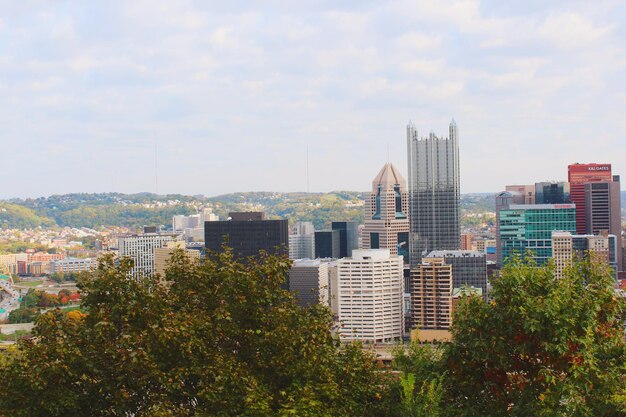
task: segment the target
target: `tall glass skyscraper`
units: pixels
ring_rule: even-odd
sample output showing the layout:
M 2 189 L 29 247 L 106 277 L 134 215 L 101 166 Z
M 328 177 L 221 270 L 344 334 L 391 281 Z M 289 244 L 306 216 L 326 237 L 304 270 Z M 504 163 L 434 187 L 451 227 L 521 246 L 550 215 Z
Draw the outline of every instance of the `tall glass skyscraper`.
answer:
M 410 262 L 412 267 L 418 265 L 423 257 L 433 250 L 460 250 L 460 187 L 458 129 L 453 119 L 449 127 L 449 138 L 439 137 L 432 133 L 427 137 L 420 138 L 414 124 L 408 123 L 407 130 L 408 163 L 409 181 L 410 245 Z

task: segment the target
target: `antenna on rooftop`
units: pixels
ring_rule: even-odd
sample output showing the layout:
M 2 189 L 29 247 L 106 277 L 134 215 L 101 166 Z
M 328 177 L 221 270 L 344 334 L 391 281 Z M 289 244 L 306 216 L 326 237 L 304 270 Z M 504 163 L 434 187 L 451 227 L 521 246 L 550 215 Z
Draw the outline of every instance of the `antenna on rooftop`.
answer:
M 306 151 L 306 176 L 307 186 L 306 191 L 307 189 L 307 195 L 309 192 L 309 149 L 308 144 L 307 142 Z
M 158 146 L 156 136 L 154 139 L 154 150 L 155 154 L 154 155 L 155 183 L 155 194 L 159 195 L 158 194 L 158 157 L 157 159 L 158 153 Z

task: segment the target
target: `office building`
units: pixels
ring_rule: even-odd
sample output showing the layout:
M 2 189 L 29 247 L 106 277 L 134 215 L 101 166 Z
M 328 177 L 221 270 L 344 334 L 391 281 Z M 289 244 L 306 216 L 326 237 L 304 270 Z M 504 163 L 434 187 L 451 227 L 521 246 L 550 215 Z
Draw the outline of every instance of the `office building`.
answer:
M 293 260 L 298 259 L 315 259 L 315 230 L 313 224 L 310 222 L 297 222 L 291 229 L 291 233 L 288 238 L 289 240 L 289 258 Z
M 410 122 L 407 128 L 410 231 L 411 266 L 418 265 L 423 257 L 433 250 L 460 250 L 460 187 L 458 129 L 453 119 L 449 128 L 449 138 L 439 137 L 432 133 L 427 137 L 420 138 L 414 125 Z
M 607 182 L 612 181 L 611 164 L 598 164 L 594 163 L 588 164 L 577 164 L 568 165 L 568 180 L 570 184 L 570 201 L 576 205 L 576 221 L 577 225 L 576 230 L 577 234 L 586 234 L 589 230 L 586 223 L 586 217 L 585 184 L 596 182 Z
M 453 267 L 443 258 L 436 258 L 424 257 L 419 265 L 411 269 L 411 279 L 413 284 L 412 303 L 412 309 L 413 327 L 418 329 L 422 332 L 428 330 L 448 330 L 451 323 L 452 294 L 453 286 Z
M 487 298 L 487 261 L 485 252 L 457 250 L 459 251 L 434 251 L 429 254 L 428 258 L 444 259 L 445 263 L 452 266 L 452 284 L 453 288 L 471 287 L 480 289 L 482 295 Z
M 340 230 L 325 230 L 323 231 L 317 231 L 314 233 L 315 249 L 315 258 L 331 258 L 336 259 L 340 257 Z
M 176 235 L 171 234 L 149 233 L 144 234 L 124 235 L 119 236 L 117 240 L 117 249 L 119 258 L 130 258 L 133 262 L 133 267 L 131 271 L 131 275 L 136 278 L 140 278 L 151 275 L 155 272 L 155 249 L 165 247 L 167 243 L 176 240 Z
M 199 228 L 202 224 L 201 221 L 201 217 L 198 213 L 194 215 L 177 215 L 173 216 L 172 221 L 172 227 L 174 232 L 181 232 L 187 229 Z
M 500 213 L 501 211 L 509 208 L 512 204 L 521 205 L 526 205 L 535 204 L 535 186 L 527 185 L 509 185 L 511 186 L 506 186 L 505 191 L 498 193 L 495 198 L 496 212 L 496 248 L 497 264 L 501 267 L 503 258 L 502 253 L 502 245 L 500 239 L 500 233 L 499 229 L 500 221 Z M 477 242 L 477 251 L 486 251 L 481 242 Z
M 50 272 L 54 274 L 76 273 L 78 272 L 89 271 L 95 266 L 95 262 L 90 258 L 73 258 L 70 257 L 62 259 L 54 260 L 50 262 Z
M 295 293 L 300 305 L 306 307 L 316 304 L 320 304 L 330 306 L 330 286 L 329 261 L 317 259 L 313 260 L 309 259 L 302 259 L 294 261 L 289 272 L 289 290 Z
M 408 194 L 405 180 L 391 163 L 386 163 L 372 182 L 372 191 L 367 197 L 365 208 L 365 220 L 362 232 L 362 245 L 364 249 L 388 249 L 392 256 L 400 255 L 408 263 L 409 247 L 409 230 L 410 226 L 408 216 Z
M 559 278 L 563 276 L 563 271 L 576 259 L 581 259 L 591 257 L 595 261 L 607 264 L 615 271 L 617 277 L 619 252 L 619 240 L 615 235 L 611 235 L 605 232 L 598 235 L 577 235 L 570 232 L 556 231 L 552 233 L 553 256 L 555 267 L 555 276 Z
M 570 203 L 570 186 L 568 182 L 541 182 L 535 184 L 535 204 L 565 204 Z
M 584 185 L 585 201 L 585 220 L 586 234 L 598 235 L 603 231 L 608 231 L 608 233 L 617 236 L 621 236 L 622 231 L 621 222 L 621 199 L 620 180 L 619 176 L 613 176 L 612 181 L 594 182 L 589 182 Z M 618 256 L 618 270 L 623 271 L 623 260 L 622 256 Z
M 258 256 L 261 251 L 288 256 L 288 223 L 287 219 L 279 220 L 266 220 L 263 213 L 251 212 L 253 213 L 228 213 L 231 220 L 223 221 L 205 221 L 205 246 L 207 251 L 220 252 L 224 244 L 231 248 L 236 259 L 243 259 L 252 256 Z
M 525 255 L 528 250 L 539 264 L 545 264 L 552 256 L 552 231 L 564 231 L 575 233 L 576 227 L 576 210 L 574 204 L 542 204 L 526 205 L 510 204 L 507 209 L 500 210 L 499 217 L 498 239 L 500 245 L 499 264 L 505 263 L 510 256 L 516 255 Z
M 332 230 L 338 230 L 340 233 L 340 251 L 339 258 L 348 257 L 352 256 L 352 251 L 359 248 L 358 227 L 358 223 L 354 222 L 344 221 L 334 221 L 331 226 Z
M 171 257 L 176 250 L 182 250 L 184 254 L 191 262 L 199 262 L 201 253 L 199 250 L 187 249 L 185 241 L 172 241 L 166 243 L 165 247 L 157 248 L 155 250 L 155 273 L 164 278 L 167 267 Z
M 369 343 L 384 343 L 402 340 L 404 332 L 403 299 L 404 295 L 403 258 L 398 256 L 392 255 L 390 249 L 379 249 L 375 250 L 354 250 L 352 258 L 343 258 L 337 261 L 337 300 L 338 318 L 340 325 L 339 333 L 341 341 L 351 341 L 358 340 Z

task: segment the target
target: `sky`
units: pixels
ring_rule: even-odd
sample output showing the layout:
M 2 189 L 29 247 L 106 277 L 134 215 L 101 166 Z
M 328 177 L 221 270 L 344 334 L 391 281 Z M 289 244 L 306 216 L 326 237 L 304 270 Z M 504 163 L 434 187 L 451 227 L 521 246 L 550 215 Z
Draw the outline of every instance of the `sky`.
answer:
M 567 179 L 567 165 L 576 162 L 612 162 L 614 174 L 626 174 L 626 2 L 620 1 L 466 0 L 382 1 L 165 1 L 155 0 L 61 1 L 5 0 L 0 11 L 0 198 L 34 197 L 73 192 L 147 192 L 215 195 L 246 191 L 307 191 L 307 147 L 310 191 L 352 190 L 365 192 L 384 163 L 389 160 L 406 173 L 406 125 L 411 120 L 424 137 L 430 132 L 446 136 L 451 118 L 459 125 L 461 192 L 497 192 L 509 184 Z

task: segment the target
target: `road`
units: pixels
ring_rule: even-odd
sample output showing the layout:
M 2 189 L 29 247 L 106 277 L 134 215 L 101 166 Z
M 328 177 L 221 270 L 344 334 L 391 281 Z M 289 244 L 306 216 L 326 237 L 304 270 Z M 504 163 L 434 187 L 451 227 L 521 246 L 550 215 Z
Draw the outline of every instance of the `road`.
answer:
M 8 281 L 0 278 L 0 290 L 2 293 L 2 299 L 0 302 L 0 320 L 4 321 L 8 320 L 8 316 L 10 312 L 20 307 L 20 292 L 13 288 L 12 284 Z

